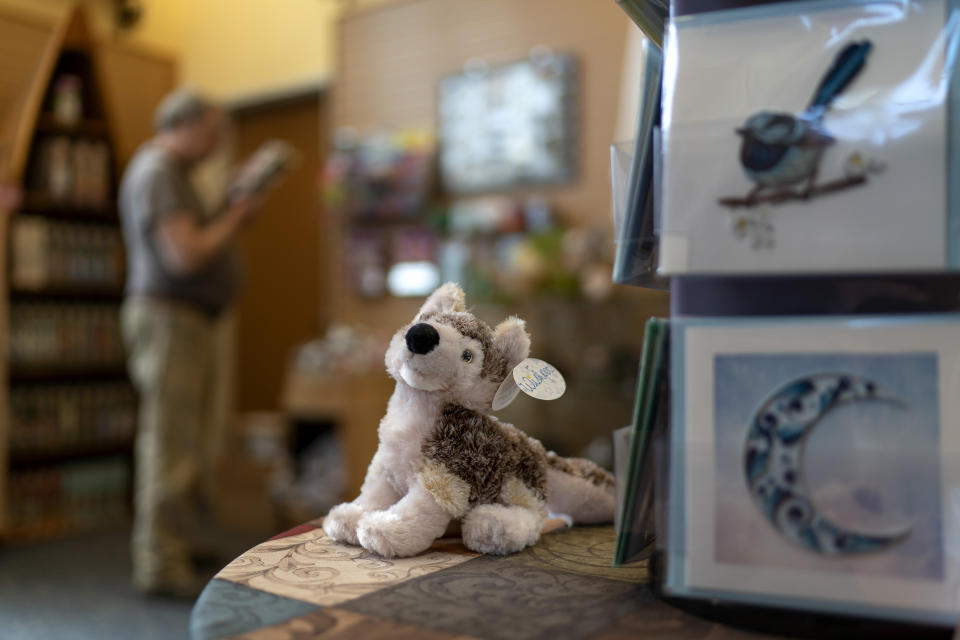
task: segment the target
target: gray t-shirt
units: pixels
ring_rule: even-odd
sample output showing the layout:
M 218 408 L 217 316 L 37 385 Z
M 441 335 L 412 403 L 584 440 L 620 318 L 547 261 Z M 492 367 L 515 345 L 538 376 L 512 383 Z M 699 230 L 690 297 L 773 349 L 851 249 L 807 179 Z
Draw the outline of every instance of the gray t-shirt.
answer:
M 199 224 L 206 224 L 211 219 L 191 183 L 187 166 L 173 158 L 161 147 L 147 142 L 136 152 L 126 170 L 120 187 L 119 206 L 126 246 L 128 267 L 126 295 L 143 295 L 186 302 L 211 315 L 216 315 L 233 301 L 239 288 L 239 267 L 235 249 L 232 245 L 216 256 L 199 272 L 187 275 L 179 275 L 169 270 L 162 260 L 155 226 L 162 218 L 185 212 L 196 217 Z

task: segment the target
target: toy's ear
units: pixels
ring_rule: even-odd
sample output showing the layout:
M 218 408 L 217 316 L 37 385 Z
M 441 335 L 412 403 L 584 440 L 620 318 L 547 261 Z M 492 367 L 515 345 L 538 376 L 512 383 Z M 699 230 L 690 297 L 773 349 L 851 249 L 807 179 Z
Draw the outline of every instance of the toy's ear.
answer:
M 512 369 L 529 355 L 530 345 L 530 338 L 525 329 L 525 322 L 517 317 L 511 317 L 498 324 L 494 331 L 494 344 L 497 350 L 508 362 L 508 371 Z
M 465 295 L 461 288 L 455 283 L 448 282 L 437 289 L 429 296 L 419 311 L 419 315 L 430 313 L 459 312 L 466 310 L 465 301 Z

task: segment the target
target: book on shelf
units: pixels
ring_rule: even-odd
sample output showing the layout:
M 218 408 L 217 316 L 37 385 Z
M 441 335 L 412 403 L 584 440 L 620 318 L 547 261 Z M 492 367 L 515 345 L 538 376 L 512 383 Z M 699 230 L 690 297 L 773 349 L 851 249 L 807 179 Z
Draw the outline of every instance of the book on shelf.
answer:
M 45 385 L 14 386 L 9 392 L 9 447 L 12 461 L 25 457 L 31 459 L 77 452 L 87 453 L 127 445 L 132 441 L 136 423 L 136 397 L 132 386 L 126 382 L 104 382 Z
M 119 230 L 93 225 L 84 225 L 53 221 L 37 216 L 18 216 L 12 224 L 11 259 L 11 283 L 15 290 L 41 290 L 45 288 L 81 288 L 119 291 L 123 281 L 123 245 Z
M 39 539 L 93 529 L 125 520 L 129 514 L 130 464 L 124 457 L 111 456 L 101 459 L 66 463 L 61 465 L 27 469 L 11 473 L 9 480 L 9 500 L 7 504 L 8 536 L 15 539 L 26 540 Z
M 115 366 L 121 371 L 124 360 L 124 352 L 119 323 L 119 314 L 116 305 L 104 304 L 66 304 L 46 303 L 17 303 L 11 306 L 10 315 L 9 357 L 13 372 L 42 368 L 67 371 L 81 371 L 85 368 L 103 368 Z
M 92 210 L 104 210 L 110 199 L 111 183 L 110 152 L 107 143 L 102 140 L 90 140 L 62 135 L 51 136 L 43 135 L 36 145 L 37 161 L 28 178 L 28 186 L 45 195 L 53 205 Z

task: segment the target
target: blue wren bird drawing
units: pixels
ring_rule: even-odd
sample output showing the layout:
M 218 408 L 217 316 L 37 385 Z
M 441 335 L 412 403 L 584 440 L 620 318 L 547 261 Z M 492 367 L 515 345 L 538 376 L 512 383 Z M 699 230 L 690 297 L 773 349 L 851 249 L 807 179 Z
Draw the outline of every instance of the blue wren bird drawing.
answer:
M 743 170 L 754 186 L 745 198 L 721 198 L 720 203 L 727 206 L 752 206 L 762 201 L 775 202 L 796 199 L 808 199 L 812 196 L 861 183 L 866 179 L 861 175 L 817 186 L 820 165 L 826 151 L 835 141 L 824 126 L 824 117 L 837 97 L 851 85 L 864 68 L 873 44 L 868 39 L 848 44 L 840 51 L 818 85 L 808 106 L 799 114 L 769 111 L 760 111 L 751 115 L 735 132 L 741 139 L 739 160 Z

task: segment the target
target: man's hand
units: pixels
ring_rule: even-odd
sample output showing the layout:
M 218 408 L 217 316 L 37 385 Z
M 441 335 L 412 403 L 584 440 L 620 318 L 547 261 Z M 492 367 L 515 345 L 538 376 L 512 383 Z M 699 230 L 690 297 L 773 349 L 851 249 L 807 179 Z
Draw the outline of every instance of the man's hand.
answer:
M 244 196 L 231 200 L 227 208 L 226 215 L 237 215 L 242 221 L 247 222 L 256 217 L 263 205 L 264 199 L 263 194 L 252 194 L 254 195 Z
M 171 272 L 183 276 L 196 273 L 205 267 L 211 259 L 226 249 L 241 227 L 257 216 L 265 199 L 262 193 L 258 193 L 248 196 L 243 196 L 229 201 L 223 213 L 212 221 L 205 224 L 198 223 L 196 215 L 188 211 L 180 212 L 165 217 L 157 223 L 155 231 L 158 236 L 161 258 L 164 264 Z

